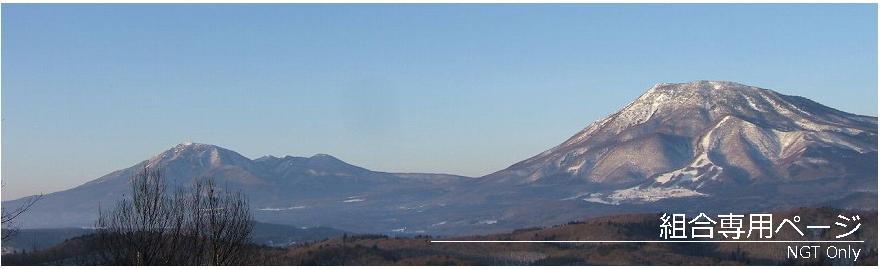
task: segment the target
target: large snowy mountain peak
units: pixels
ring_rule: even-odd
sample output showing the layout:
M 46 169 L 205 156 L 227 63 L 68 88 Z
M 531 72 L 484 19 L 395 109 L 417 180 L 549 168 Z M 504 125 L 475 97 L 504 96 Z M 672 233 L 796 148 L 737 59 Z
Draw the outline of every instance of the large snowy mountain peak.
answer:
M 850 159 L 858 159 L 867 154 L 877 156 L 877 118 L 851 114 L 827 107 L 802 97 L 782 95 L 771 90 L 725 81 L 695 81 L 686 83 L 658 83 L 619 111 L 591 124 L 558 146 L 486 177 L 501 181 L 534 182 L 550 178 L 557 179 L 564 178 L 594 182 L 613 188 L 643 184 L 685 186 L 692 188 L 702 188 L 712 184 L 706 182 L 709 178 L 716 183 L 743 185 L 756 182 L 812 180 L 828 177 L 867 173 L 862 162 L 853 163 Z

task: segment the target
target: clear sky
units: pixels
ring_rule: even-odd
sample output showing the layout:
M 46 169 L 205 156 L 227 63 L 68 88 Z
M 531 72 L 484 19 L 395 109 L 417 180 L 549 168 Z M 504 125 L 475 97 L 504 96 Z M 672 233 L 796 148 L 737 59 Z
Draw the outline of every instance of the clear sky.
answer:
M 3 5 L 2 10 L 2 175 L 4 200 L 36 193 L 63 190 L 144 160 L 178 143 L 190 141 L 220 145 L 254 159 L 268 154 L 302 156 L 324 153 L 373 170 L 400 172 L 439 172 L 476 176 L 494 172 L 558 144 L 590 123 L 621 108 L 656 83 L 701 80 L 729 80 L 803 96 L 844 111 L 877 116 L 877 9 L 875 5 L 334 5 Z

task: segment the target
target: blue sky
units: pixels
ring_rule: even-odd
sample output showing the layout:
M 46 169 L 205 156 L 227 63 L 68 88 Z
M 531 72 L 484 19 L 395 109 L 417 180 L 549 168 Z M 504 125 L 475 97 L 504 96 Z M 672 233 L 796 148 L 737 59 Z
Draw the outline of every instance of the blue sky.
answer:
M 590 123 L 621 108 L 655 83 L 700 80 L 729 80 L 803 96 L 844 111 L 877 116 L 877 5 L 333 5 L 2 5 L 2 175 L 4 200 L 35 193 L 62 190 L 136 163 L 186 140 L 214 144 L 238 151 L 247 157 L 330 154 L 356 165 L 380 171 L 439 172 L 478 176 L 498 170 L 558 144 Z

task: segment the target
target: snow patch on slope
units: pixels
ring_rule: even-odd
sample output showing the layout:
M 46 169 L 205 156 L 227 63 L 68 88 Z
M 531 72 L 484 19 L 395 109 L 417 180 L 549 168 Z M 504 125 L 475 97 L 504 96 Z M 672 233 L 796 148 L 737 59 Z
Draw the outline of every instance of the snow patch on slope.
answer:
M 704 196 L 708 195 L 689 189 L 681 187 L 643 187 L 637 186 L 632 188 L 617 190 L 608 195 L 604 195 L 600 193 L 595 193 L 582 200 L 589 202 L 613 205 L 619 205 L 625 203 L 637 203 L 654 202 L 665 199 Z
M 696 191 L 680 187 L 668 187 L 670 188 L 652 187 L 643 188 L 637 187 L 615 191 L 608 197 L 615 201 L 630 201 L 653 202 L 670 198 L 678 198 L 698 196 L 705 196 L 707 195 Z
M 307 207 L 305 206 L 292 206 L 290 207 L 282 208 L 278 208 L 270 207 L 256 209 L 259 211 L 285 211 L 290 210 L 303 209 Z

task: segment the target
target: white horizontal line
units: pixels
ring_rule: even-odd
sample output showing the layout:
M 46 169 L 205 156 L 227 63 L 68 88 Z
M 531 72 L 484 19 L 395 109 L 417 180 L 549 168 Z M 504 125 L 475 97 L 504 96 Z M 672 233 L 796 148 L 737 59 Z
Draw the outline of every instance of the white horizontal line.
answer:
M 807 226 L 808 229 L 830 229 L 830 226 Z
M 778 241 L 740 240 L 736 241 L 732 240 L 707 240 L 703 241 L 695 240 L 653 240 L 619 241 L 591 240 L 565 240 L 561 241 L 547 240 L 523 240 L 519 241 L 515 240 L 508 241 L 502 240 L 431 240 L 432 243 L 864 243 L 864 240 L 798 240 Z

